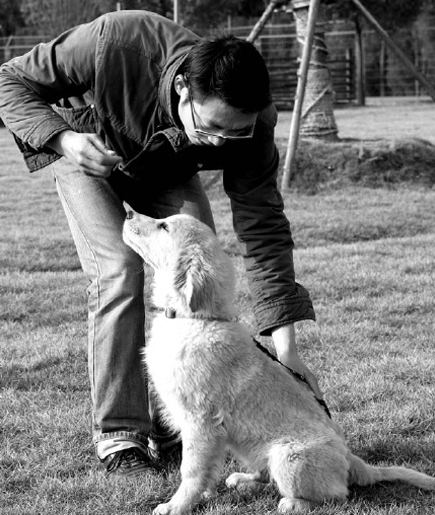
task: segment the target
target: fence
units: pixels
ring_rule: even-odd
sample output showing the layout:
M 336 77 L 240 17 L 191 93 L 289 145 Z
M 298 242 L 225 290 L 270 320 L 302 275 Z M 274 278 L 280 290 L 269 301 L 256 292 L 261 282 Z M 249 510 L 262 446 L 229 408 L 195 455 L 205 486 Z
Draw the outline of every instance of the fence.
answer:
M 49 36 L 10 36 L 8 37 L 0 37 L 0 62 L 6 62 L 12 58 L 23 54 L 30 50 L 33 47 L 38 44 L 49 40 Z
M 325 37 L 329 55 L 328 62 L 336 103 L 356 102 L 358 88 L 363 96 L 418 96 L 428 94 L 411 73 L 388 47 L 374 30 L 364 30 L 361 39 L 361 52 L 359 52 L 357 34 L 351 25 L 344 22 L 333 25 L 325 24 Z M 293 24 L 266 26 L 256 43 L 265 58 L 271 74 L 272 88 L 277 105 L 282 108 L 291 108 L 296 89 L 299 48 Z M 435 85 L 435 78 L 435 18 L 423 25 L 415 26 L 411 29 L 403 29 L 392 35 L 393 38 L 414 65 Z M 232 27 L 232 32 L 243 37 L 249 34 L 251 27 Z M 357 72 L 359 65 L 357 59 L 358 53 L 362 54 L 362 73 L 360 77 Z
M 299 44 L 294 34 L 284 35 L 264 35 L 259 38 L 258 46 L 268 65 L 271 81 L 272 91 L 277 108 L 288 109 L 292 107 L 297 84 L 297 72 L 299 65 L 298 57 L 299 53 Z M 356 97 L 355 67 L 351 47 L 335 44 L 335 39 L 338 34 L 341 40 L 347 36 L 343 33 L 336 33 L 332 32 L 325 35 L 329 53 L 328 65 L 335 97 L 335 103 L 345 103 L 352 102 Z
M 358 53 L 356 32 L 345 23 L 337 24 L 333 26 L 325 25 L 325 36 L 329 54 L 329 67 L 336 103 L 347 103 L 356 101 L 358 90 L 369 96 L 417 96 L 427 94 L 422 87 L 373 30 L 365 30 L 362 35 L 362 73 L 359 81 L 357 57 Z M 296 89 L 299 49 L 294 24 L 267 24 L 256 43 L 267 63 L 270 72 L 272 92 L 278 109 L 291 109 Z M 435 85 L 435 18 L 430 23 L 395 33 L 393 37 L 414 64 Z M 23 54 L 39 42 L 48 41 L 48 37 L 36 36 L 12 36 L 8 38 L 0 38 L 0 62 L 4 62 L 15 56 Z M 231 32 L 241 37 L 247 37 L 253 26 L 242 27 L 231 27 Z

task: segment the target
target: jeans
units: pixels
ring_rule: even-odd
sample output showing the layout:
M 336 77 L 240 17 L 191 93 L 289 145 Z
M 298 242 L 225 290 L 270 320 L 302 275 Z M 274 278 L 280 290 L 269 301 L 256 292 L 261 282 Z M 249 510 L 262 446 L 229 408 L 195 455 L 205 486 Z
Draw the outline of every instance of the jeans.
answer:
M 87 175 L 63 158 L 51 164 L 55 178 L 58 191 L 76 247 L 82 268 L 88 280 L 88 361 L 93 407 L 93 437 L 97 455 L 101 459 L 116 451 L 133 446 L 144 447 L 148 445 L 148 436 L 153 433 L 158 438 L 162 431 L 153 406 L 149 402 L 147 384 L 140 353 L 145 343 L 144 273 L 142 259 L 122 240 L 122 229 L 126 213 L 125 200 L 137 211 L 155 218 L 163 218 L 176 213 L 191 214 L 214 228 L 210 205 L 197 175 L 186 183 L 160 194 L 151 201 L 143 202 L 137 182 L 127 178 L 116 177 L 105 179 Z

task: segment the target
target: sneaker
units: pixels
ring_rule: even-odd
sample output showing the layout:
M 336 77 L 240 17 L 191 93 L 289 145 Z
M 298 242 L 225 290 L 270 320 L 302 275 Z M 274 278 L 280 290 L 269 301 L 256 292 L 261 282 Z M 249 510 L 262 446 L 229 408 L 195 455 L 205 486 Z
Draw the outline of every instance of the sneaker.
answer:
M 151 456 L 166 469 L 175 468 L 179 468 L 181 464 L 182 458 L 182 444 L 181 440 L 162 443 L 158 443 L 154 440 L 150 440 L 148 449 Z
M 155 472 L 161 472 L 163 468 L 153 456 L 151 452 L 144 453 L 139 447 L 131 447 L 111 454 L 101 461 L 102 465 L 105 470 L 106 477 L 110 476 L 125 477 L 134 477 L 144 473 Z

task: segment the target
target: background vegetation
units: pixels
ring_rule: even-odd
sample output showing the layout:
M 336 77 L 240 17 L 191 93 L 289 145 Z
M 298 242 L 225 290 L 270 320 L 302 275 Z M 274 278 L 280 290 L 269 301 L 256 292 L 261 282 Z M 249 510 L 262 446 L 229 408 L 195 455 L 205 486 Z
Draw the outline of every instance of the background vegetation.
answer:
M 0 0 L 0 36 L 7 36 L 15 33 L 24 27 L 29 34 L 54 35 L 76 24 L 88 21 L 103 13 L 115 10 L 118 3 L 125 9 L 145 9 L 173 18 L 173 0 L 124 0 L 120 2 L 116 0 L 57 0 Z M 228 16 L 238 19 L 252 22 L 261 15 L 268 4 L 269 0 L 179 0 L 181 22 L 188 27 L 214 27 L 227 24 Z M 435 7 L 435 0 L 415 0 L 411 2 L 407 0 L 364 0 L 364 4 L 387 30 L 395 30 L 400 27 L 411 24 L 420 14 L 432 12 Z M 323 0 L 329 18 L 347 19 L 361 25 L 365 25 L 365 20 L 350 0 Z M 291 0 L 284 0 L 277 5 L 283 12 L 291 7 Z

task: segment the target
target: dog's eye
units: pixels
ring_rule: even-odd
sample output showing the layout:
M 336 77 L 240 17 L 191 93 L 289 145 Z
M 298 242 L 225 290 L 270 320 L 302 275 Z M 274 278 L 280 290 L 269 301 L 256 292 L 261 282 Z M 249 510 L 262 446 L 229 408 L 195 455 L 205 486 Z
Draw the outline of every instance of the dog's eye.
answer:
M 168 226 L 166 222 L 162 222 L 158 224 L 158 229 L 161 229 L 166 231 L 169 232 L 169 230 Z

